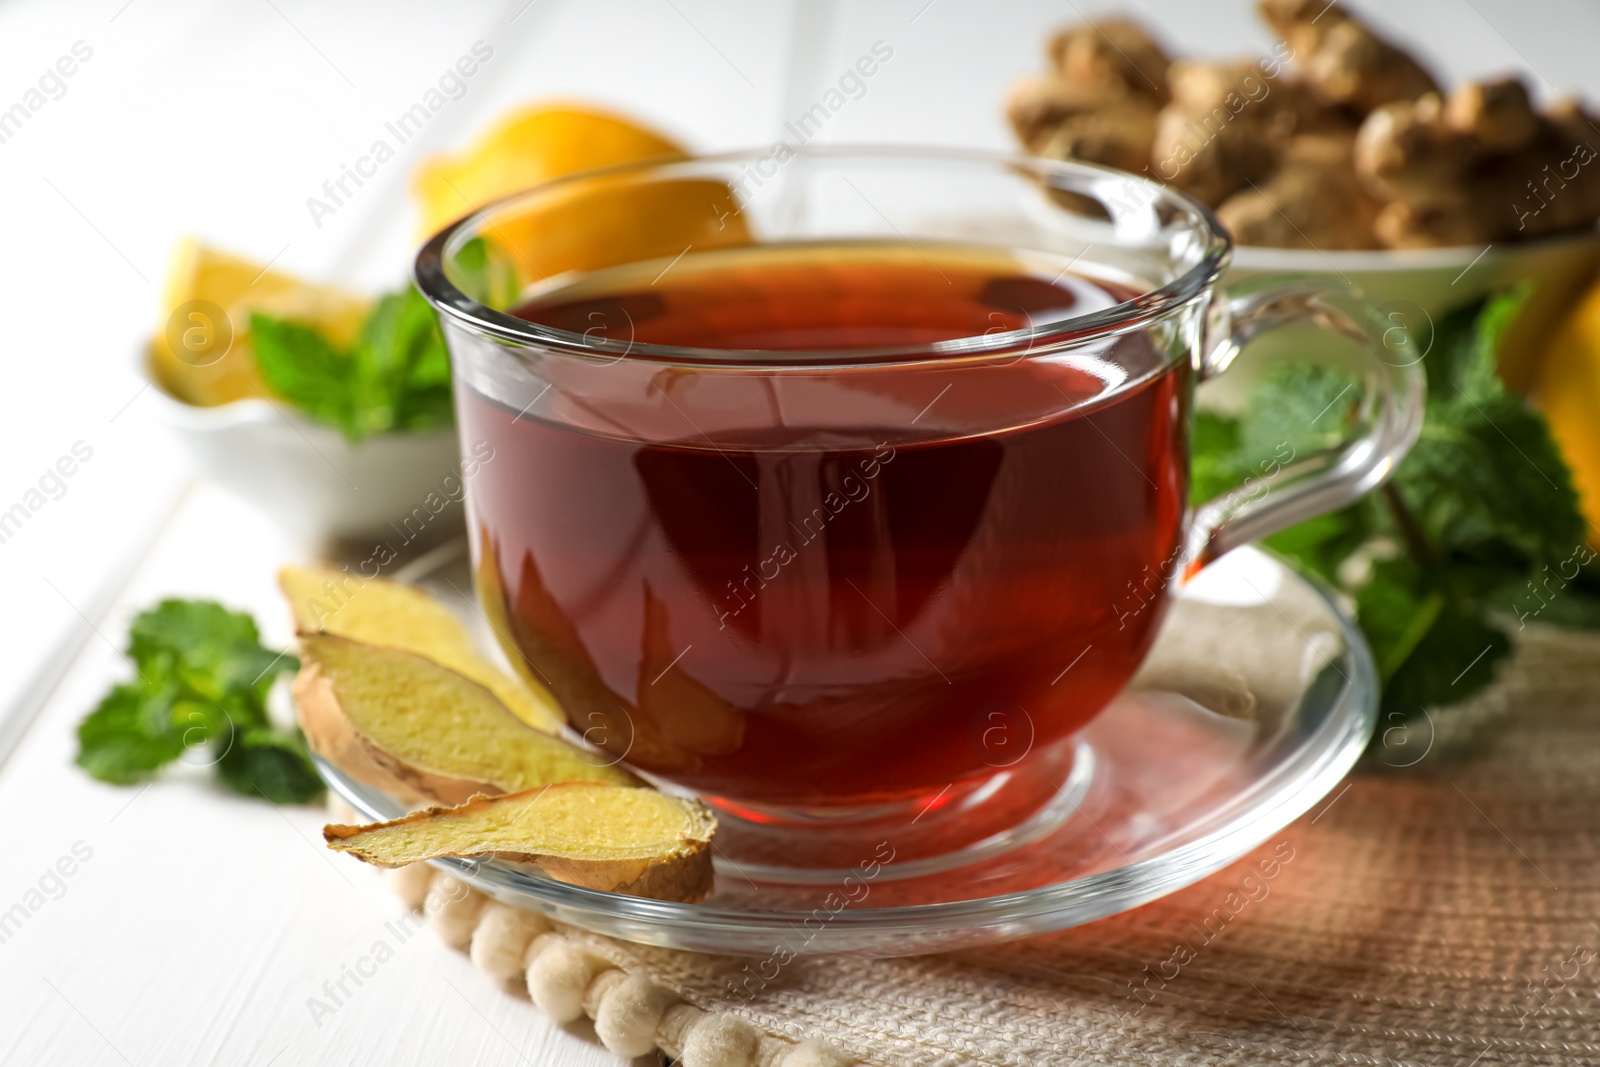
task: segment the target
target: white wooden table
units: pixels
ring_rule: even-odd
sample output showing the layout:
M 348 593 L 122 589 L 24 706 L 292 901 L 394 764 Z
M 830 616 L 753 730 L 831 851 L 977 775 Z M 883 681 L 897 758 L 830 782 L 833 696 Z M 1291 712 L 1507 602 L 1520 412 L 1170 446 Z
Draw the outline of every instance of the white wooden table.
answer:
M 7 299 L 0 418 L 0 513 L 24 498 L 46 469 L 81 440 L 94 456 L 0 545 L 0 916 L 14 915 L 0 935 L 0 1065 L 23 1064 L 615 1064 L 619 1059 L 499 989 L 427 934 L 409 940 L 330 1017 L 314 1018 L 307 1001 L 383 937 L 398 909 L 370 871 L 320 847 L 320 814 L 224 795 L 188 767 L 145 788 L 111 788 L 74 768 L 74 724 L 129 667 L 119 652 L 132 614 L 165 595 L 209 596 L 256 614 L 272 644 L 290 636 L 272 581 L 277 565 L 310 553 L 218 489 L 195 485 L 180 453 L 148 416 L 133 353 L 152 326 L 165 262 L 175 236 L 186 232 L 306 275 L 366 287 L 393 286 L 404 276 L 414 233 L 402 186 L 416 155 L 460 144 L 509 103 L 552 94 L 595 99 L 640 115 L 704 149 L 767 142 L 877 39 L 891 44 L 895 57 L 823 131 L 822 138 L 1008 146 L 997 104 L 1009 78 L 1037 67 L 1044 28 L 1077 17 L 1077 3 L 898 0 L 859 8 L 834 0 L 737 4 L 729 0 L 509 0 L 499 3 L 314 5 L 304 0 L 118 0 L 49 4 L 39 1 L 0 8 L 0 113 L 22 101 L 61 57 L 91 51 L 0 144 L 1 291 Z M 1600 92 L 1588 48 L 1600 35 L 1600 9 L 1583 0 L 1531 5 L 1510 0 L 1365 0 L 1355 6 L 1412 40 L 1452 79 L 1532 66 L 1535 85 Z M 349 205 L 316 227 L 304 202 L 477 40 L 496 50 L 482 73 Z M 1225 56 L 1267 44 L 1243 0 L 1134 0 L 1127 7 L 1167 26 L 1169 39 L 1187 52 Z
M 170 594 L 212 596 L 256 614 L 277 648 L 291 635 L 273 583 L 275 562 L 295 553 L 240 503 L 203 487 L 187 493 L 112 609 L 91 639 L 0 775 L 0 810 L 6 811 L 2 908 L 38 906 L 0 942 L 0 1064 L 346 1064 L 614 1064 L 620 1061 L 581 1033 L 553 1026 L 530 1002 L 507 995 L 424 928 L 401 944 L 385 925 L 402 913 L 375 871 L 326 852 L 320 841 L 321 812 L 313 807 L 282 807 L 222 793 L 201 769 L 188 768 L 145 788 L 120 788 L 96 783 L 72 768 L 75 721 L 98 699 L 108 679 L 131 673 L 117 649 L 130 610 Z M 395 953 L 329 1014 L 311 1008 L 311 998 L 334 1004 L 323 983 L 337 981 L 380 940 Z

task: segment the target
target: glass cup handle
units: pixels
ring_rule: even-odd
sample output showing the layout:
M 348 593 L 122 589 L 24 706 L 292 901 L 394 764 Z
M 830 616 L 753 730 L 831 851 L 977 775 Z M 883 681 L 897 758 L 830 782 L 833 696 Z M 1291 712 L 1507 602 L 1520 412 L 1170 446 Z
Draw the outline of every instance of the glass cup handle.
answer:
M 1248 343 L 1264 333 L 1290 325 L 1312 323 L 1358 342 L 1367 358 L 1362 393 L 1352 434 L 1338 446 L 1307 456 L 1268 461 L 1262 474 L 1234 490 L 1197 507 L 1189 528 L 1183 573 L 1187 577 L 1239 545 L 1255 541 L 1307 519 L 1348 505 L 1384 481 L 1416 440 L 1421 428 L 1426 387 L 1419 351 L 1403 327 L 1384 319 L 1379 309 L 1340 286 L 1305 280 L 1288 280 L 1223 300 L 1213 307 L 1212 327 L 1225 334 L 1203 357 L 1199 379 L 1205 381 L 1223 372 Z

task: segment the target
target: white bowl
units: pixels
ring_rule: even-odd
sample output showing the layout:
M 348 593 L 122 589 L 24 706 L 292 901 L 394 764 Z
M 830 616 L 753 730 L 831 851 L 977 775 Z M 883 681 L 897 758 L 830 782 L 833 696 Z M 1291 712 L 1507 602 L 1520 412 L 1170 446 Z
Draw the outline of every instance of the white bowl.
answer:
M 201 473 L 251 502 L 292 537 L 308 542 L 381 538 L 395 547 L 416 540 L 428 542 L 458 527 L 462 489 L 458 438 L 453 428 L 417 433 L 382 434 L 352 445 L 341 433 L 308 419 L 292 409 L 263 400 L 244 400 L 214 407 L 199 407 L 177 400 L 151 382 L 159 417 L 184 443 Z
M 1381 307 L 1392 322 L 1410 329 L 1425 350 L 1432 326 L 1445 312 L 1525 280 L 1533 282 L 1533 291 L 1500 348 L 1501 371 L 1512 388 L 1525 389 L 1532 384 L 1544 343 L 1600 266 L 1600 233 L 1592 230 L 1522 243 L 1502 243 L 1486 246 L 1387 251 L 1331 251 L 1238 247 L 1224 285 L 1231 286 L 1266 274 L 1312 275 L 1348 284 Z M 1269 336 L 1260 343 L 1263 349 L 1281 350 L 1283 343 Z

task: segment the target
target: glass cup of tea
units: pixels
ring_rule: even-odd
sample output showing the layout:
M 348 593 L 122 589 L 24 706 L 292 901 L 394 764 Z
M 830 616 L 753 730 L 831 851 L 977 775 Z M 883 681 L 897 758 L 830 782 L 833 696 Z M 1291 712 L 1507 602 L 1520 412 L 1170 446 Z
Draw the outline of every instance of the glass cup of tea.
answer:
M 577 736 L 656 780 L 693 791 L 735 819 L 777 826 L 901 819 L 996 792 L 998 780 L 1058 779 L 1064 743 L 1125 687 L 1151 645 L 1174 586 L 1231 548 L 1353 501 L 1391 472 L 1419 431 L 1423 386 L 1420 368 L 1372 308 L 1338 286 L 1289 278 L 1229 297 L 1218 290 L 1231 242 L 1208 209 L 1146 178 L 1081 164 L 941 150 L 777 149 L 643 164 L 560 179 L 491 204 L 431 238 L 418 257 L 415 280 L 439 313 L 454 365 L 473 561 L 480 604 L 524 677 L 555 695 Z M 1316 456 L 1286 454 L 1229 497 L 1191 505 L 1188 456 L 1195 391 L 1261 332 L 1306 323 L 1348 338 L 1364 387 L 1337 402 L 1351 436 Z

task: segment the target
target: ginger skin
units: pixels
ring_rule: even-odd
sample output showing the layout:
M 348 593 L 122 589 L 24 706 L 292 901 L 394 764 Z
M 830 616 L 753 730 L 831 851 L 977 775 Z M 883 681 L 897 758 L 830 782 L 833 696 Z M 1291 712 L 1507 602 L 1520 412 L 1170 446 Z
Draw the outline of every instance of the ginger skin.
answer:
M 1519 78 L 1463 85 L 1445 97 L 1423 65 L 1328 0 L 1257 0 L 1260 15 L 1284 39 L 1269 59 L 1218 63 L 1169 59 L 1152 34 L 1127 19 L 1080 24 L 1057 33 L 1048 43 L 1051 71 L 1014 85 L 1006 109 L 1019 140 L 1030 152 L 1049 158 L 1082 160 L 1151 176 L 1214 208 L 1240 244 L 1329 250 L 1479 245 L 1590 228 L 1600 216 L 1600 166 L 1588 166 L 1600 144 L 1600 127 L 1573 101 L 1539 112 Z M 1104 212 L 1091 198 L 1054 189 L 1048 194 L 1065 208 L 1091 214 Z
M 1265 179 L 1279 164 L 1288 137 L 1299 123 L 1295 86 L 1285 81 L 1277 83 L 1262 64 L 1247 62 L 1221 64 L 1178 60 L 1168 69 L 1172 100 L 1160 113 L 1151 147 L 1151 173 L 1213 208 L 1248 185 Z
M 1584 227 L 1600 216 L 1600 167 L 1587 166 L 1595 159 L 1594 135 L 1581 111 L 1571 104 L 1544 116 L 1534 111 L 1521 82 L 1509 80 L 1460 87 L 1446 101 L 1431 93 L 1414 102 L 1392 102 L 1373 113 L 1363 125 L 1356 141 L 1355 166 L 1366 188 L 1387 202 L 1375 223 L 1379 237 L 1387 247 L 1410 248 L 1483 243 L 1540 236 Z
M 1076 159 L 1138 172 L 1148 164 L 1158 110 L 1167 101 L 1167 56 L 1153 37 L 1132 20 L 1108 19 L 1093 26 L 1086 24 L 1057 33 L 1046 45 L 1052 68 L 1049 74 L 1021 80 L 1013 86 L 1007 98 L 1006 113 L 1018 140 L 1031 152 L 1051 158 Z
M 1268 180 L 1232 196 L 1217 209 L 1218 217 L 1241 244 L 1273 247 L 1330 250 L 1368 249 L 1379 247 L 1373 229 L 1381 205 L 1363 189 L 1350 164 L 1353 137 L 1336 134 L 1306 134 L 1292 140 L 1285 148 L 1282 164 Z
M 1062 83 L 1107 99 L 1123 96 L 1144 97 L 1159 106 L 1168 98 L 1167 74 L 1170 58 L 1151 34 L 1135 21 L 1127 19 L 1106 19 L 1093 24 L 1079 25 L 1057 33 L 1048 41 L 1047 48 L 1057 79 Z
M 1151 155 L 1151 146 L 1157 135 L 1158 111 L 1146 104 L 1125 100 L 1102 106 L 1096 110 L 1076 115 L 1056 125 L 1038 145 L 1035 154 L 1054 159 L 1076 159 L 1136 172 L 1147 166 Z
M 1072 158 L 1135 170 L 1142 168 L 1148 160 L 1150 142 L 1154 135 L 1157 105 L 1146 97 L 1121 93 L 1104 96 L 1094 90 L 1064 82 L 1054 76 L 1036 76 L 1015 83 L 1008 96 L 1006 112 L 1018 139 L 1030 152 L 1053 158 Z
M 1326 105 L 1344 108 L 1360 118 L 1389 101 L 1414 99 L 1439 87 L 1430 74 L 1409 54 L 1386 41 L 1335 4 L 1324 0 L 1260 0 L 1258 10 L 1265 21 L 1291 48 L 1308 87 Z

